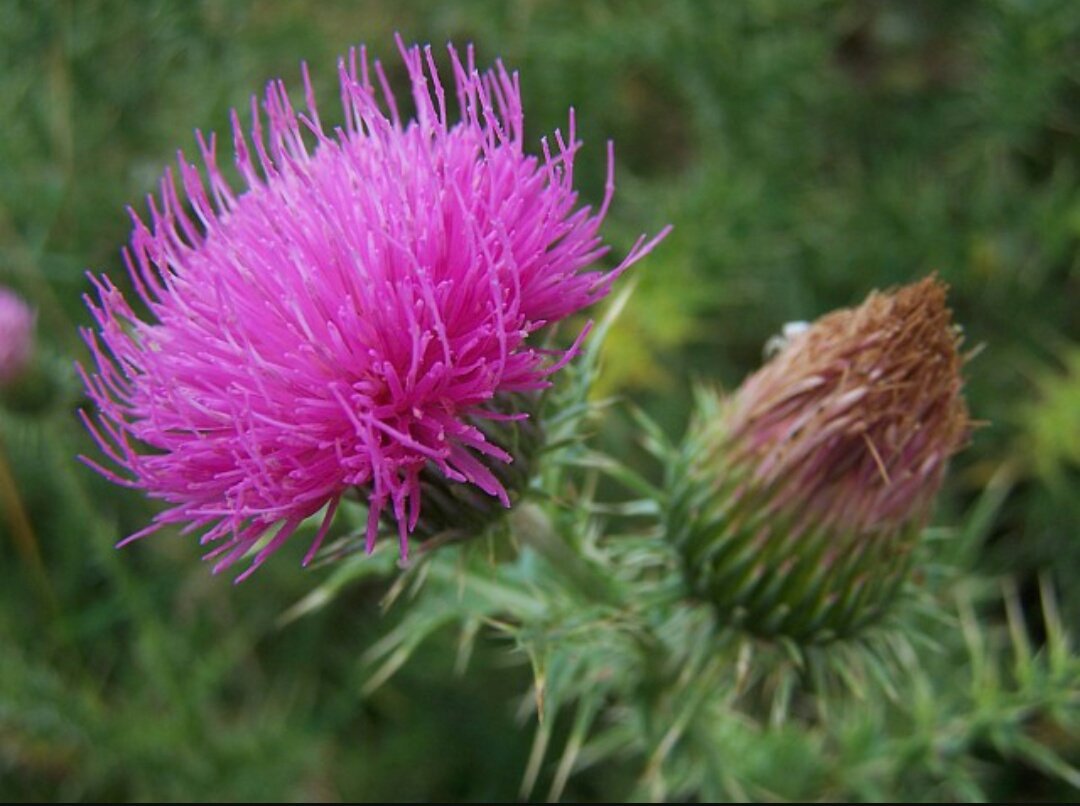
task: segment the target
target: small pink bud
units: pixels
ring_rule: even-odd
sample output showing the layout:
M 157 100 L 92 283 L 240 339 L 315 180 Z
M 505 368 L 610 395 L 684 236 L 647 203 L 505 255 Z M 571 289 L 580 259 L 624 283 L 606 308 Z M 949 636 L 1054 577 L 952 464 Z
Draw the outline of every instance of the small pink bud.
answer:
M 9 289 L 0 286 L 0 386 L 7 386 L 14 383 L 28 368 L 33 354 L 35 316 L 32 310 L 19 296 Z

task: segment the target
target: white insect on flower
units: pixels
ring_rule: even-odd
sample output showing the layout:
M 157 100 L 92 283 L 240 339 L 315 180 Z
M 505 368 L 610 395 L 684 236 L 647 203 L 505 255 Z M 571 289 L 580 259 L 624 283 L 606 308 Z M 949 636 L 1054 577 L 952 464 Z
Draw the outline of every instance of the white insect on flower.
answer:
M 763 360 L 769 360 L 783 351 L 795 337 L 805 332 L 810 327 L 810 323 L 803 321 L 795 321 L 784 324 L 780 334 L 775 334 L 766 341 L 763 350 Z

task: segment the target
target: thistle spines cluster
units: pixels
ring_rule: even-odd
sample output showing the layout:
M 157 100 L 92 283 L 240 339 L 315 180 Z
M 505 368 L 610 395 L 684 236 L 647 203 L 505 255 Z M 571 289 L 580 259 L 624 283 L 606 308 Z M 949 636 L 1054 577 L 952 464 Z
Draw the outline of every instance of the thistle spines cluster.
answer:
M 539 415 L 543 395 L 537 392 L 500 394 L 493 400 L 486 417 L 476 423 L 489 443 L 505 453 L 509 461 L 491 463 L 490 470 L 505 496 L 495 498 L 472 485 L 452 481 L 432 468 L 426 468 L 420 474 L 420 493 L 424 506 L 413 533 L 421 541 L 443 541 L 469 538 L 482 533 L 509 512 L 525 495 L 535 472 L 537 462 L 545 443 L 544 428 Z

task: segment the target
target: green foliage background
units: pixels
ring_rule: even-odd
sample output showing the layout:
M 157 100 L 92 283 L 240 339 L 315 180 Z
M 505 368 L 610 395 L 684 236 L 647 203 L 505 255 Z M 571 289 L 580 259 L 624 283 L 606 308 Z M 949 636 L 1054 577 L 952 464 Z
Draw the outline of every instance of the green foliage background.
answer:
M 937 521 L 982 530 L 981 565 L 988 575 L 1016 574 L 1020 599 L 1038 609 L 1037 574 L 1053 578 L 1067 630 L 1080 622 L 1080 354 L 1080 5 L 1072 0 L 878 0 L 416 2 L 0 1 L 0 283 L 15 287 L 37 306 L 41 351 L 57 386 L 47 411 L 34 399 L 12 402 L 0 423 L 0 797 L 7 800 L 513 799 L 528 757 L 532 728 L 514 720 L 517 697 L 529 684 L 528 668 L 503 668 L 499 645 L 481 642 L 466 676 L 454 675 L 455 635 L 438 636 L 372 696 L 359 695 L 370 672 L 359 659 L 401 616 L 379 610 L 385 579 L 352 585 L 316 614 L 283 624 L 280 617 L 330 572 L 298 569 L 302 546 L 290 547 L 243 586 L 210 576 L 193 541 L 166 534 L 117 553 L 111 546 L 153 514 L 148 502 L 103 482 L 73 460 L 92 447 L 72 414 L 81 401 L 70 363 L 86 356 L 75 329 L 89 320 L 81 301 L 87 268 L 122 277 L 119 249 L 129 234 L 126 204 L 139 208 L 179 146 L 193 152 L 192 129 L 227 131 L 228 113 L 278 75 L 297 87 L 301 60 L 312 66 L 325 120 L 333 117 L 336 56 L 361 41 L 397 71 L 393 31 L 408 40 L 474 42 L 481 65 L 499 57 L 522 73 L 528 136 L 535 144 L 577 109 L 583 196 L 602 195 L 605 138 L 616 140 L 618 193 L 605 233 L 621 255 L 639 232 L 675 223 L 675 233 L 636 270 L 637 291 L 606 342 L 597 393 L 625 393 L 677 437 L 685 424 L 695 378 L 733 386 L 760 362 L 762 344 L 784 324 L 858 302 L 873 288 L 910 281 L 935 270 L 946 282 L 968 346 L 982 349 L 968 366 L 968 398 L 975 417 L 988 423 L 956 462 Z M 1000 762 L 997 797 L 1076 797 L 1025 766 Z M 596 436 L 596 443 L 649 474 L 627 418 L 612 416 Z M 571 777 L 567 798 L 601 798 L 621 773 L 616 765 Z M 1076 762 L 1080 749 L 1065 744 L 1056 750 Z

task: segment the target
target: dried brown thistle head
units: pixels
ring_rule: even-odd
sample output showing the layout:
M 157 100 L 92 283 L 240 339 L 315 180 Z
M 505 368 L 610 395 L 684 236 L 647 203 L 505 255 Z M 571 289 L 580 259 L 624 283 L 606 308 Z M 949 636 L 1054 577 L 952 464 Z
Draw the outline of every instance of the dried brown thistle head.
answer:
M 946 303 L 946 286 L 933 277 L 895 290 L 872 293 L 860 307 L 833 311 L 793 337 L 765 366 L 746 380 L 722 406 L 722 413 L 696 435 L 704 444 L 696 475 L 711 490 L 679 536 L 691 582 L 726 614 L 758 633 L 823 641 L 850 632 L 880 616 L 906 576 L 910 555 L 941 485 L 948 459 L 965 444 L 972 426 L 962 395 L 960 338 Z

